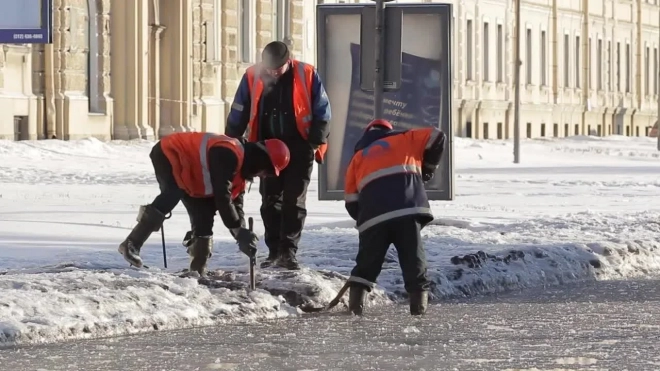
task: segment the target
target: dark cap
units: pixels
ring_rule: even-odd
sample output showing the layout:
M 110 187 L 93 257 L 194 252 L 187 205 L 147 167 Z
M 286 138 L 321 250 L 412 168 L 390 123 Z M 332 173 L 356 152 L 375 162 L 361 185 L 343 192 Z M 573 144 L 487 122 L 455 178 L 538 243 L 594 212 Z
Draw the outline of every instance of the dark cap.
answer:
M 265 67 L 271 69 L 276 69 L 284 65 L 288 61 L 290 56 L 288 48 L 286 44 L 280 41 L 273 41 L 265 46 L 262 52 L 262 62 Z

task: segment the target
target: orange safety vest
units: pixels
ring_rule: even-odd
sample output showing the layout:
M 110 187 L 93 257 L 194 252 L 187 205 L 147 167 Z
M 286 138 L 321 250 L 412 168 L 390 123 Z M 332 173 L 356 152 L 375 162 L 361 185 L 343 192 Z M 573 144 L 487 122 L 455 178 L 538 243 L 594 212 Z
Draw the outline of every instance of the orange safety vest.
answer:
M 361 233 L 374 226 L 386 221 L 405 216 L 418 216 L 420 222 L 424 225 L 434 219 L 421 177 L 425 150 L 436 141 L 441 132 L 434 128 L 420 128 L 389 136 L 373 141 L 370 145 L 358 151 L 350 161 L 346 174 L 344 192 L 346 207 L 357 202 L 359 206 L 356 219 L 358 232 Z M 393 194 L 393 190 L 400 193 Z
M 293 106 L 296 119 L 297 128 L 302 137 L 307 140 L 313 117 L 312 98 L 312 85 L 314 70 L 313 66 L 297 60 L 291 60 L 291 66 L 294 70 Z M 250 120 L 248 126 L 248 141 L 253 142 L 258 141 L 258 113 L 259 101 L 263 92 L 264 86 L 262 79 L 259 76 L 259 67 L 256 65 L 248 68 L 246 72 L 250 92 L 251 100 Z M 327 144 L 322 144 L 314 154 L 318 161 L 323 161 L 327 148 Z
M 243 164 L 244 156 L 244 150 L 242 144 L 236 139 L 223 135 L 195 132 L 182 132 L 171 134 L 161 139 L 161 148 L 172 166 L 174 177 L 178 186 L 192 197 L 213 197 L 213 190 L 207 157 L 209 149 L 213 147 L 225 147 L 230 149 L 236 154 L 238 162 L 236 173 L 232 181 L 232 200 L 245 190 L 246 181 L 242 178 L 240 170 Z
M 359 192 L 370 182 L 379 178 L 395 174 L 415 173 L 421 176 L 424 153 L 428 144 L 434 142 L 441 133 L 434 128 L 428 128 L 412 129 L 400 134 L 387 137 L 373 142 L 370 146 L 355 153 L 348 167 L 345 178 L 345 201 L 357 201 Z

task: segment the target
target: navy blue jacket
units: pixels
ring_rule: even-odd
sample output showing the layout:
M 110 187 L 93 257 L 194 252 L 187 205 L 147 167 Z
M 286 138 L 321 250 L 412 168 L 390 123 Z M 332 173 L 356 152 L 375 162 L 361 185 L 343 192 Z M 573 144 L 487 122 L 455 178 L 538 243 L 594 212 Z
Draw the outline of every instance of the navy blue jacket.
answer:
M 397 131 L 382 129 L 373 129 L 366 132 L 356 145 L 354 156 L 350 163 L 346 174 L 345 195 L 345 207 L 349 214 L 357 223 L 358 232 L 362 232 L 383 222 L 403 217 L 415 216 L 423 227 L 434 219 L 424 185 L 423 174 L 434 173 L 439 165 L 445 145 L 445 134 L 435 128 L 423 128 L 403 131 Z

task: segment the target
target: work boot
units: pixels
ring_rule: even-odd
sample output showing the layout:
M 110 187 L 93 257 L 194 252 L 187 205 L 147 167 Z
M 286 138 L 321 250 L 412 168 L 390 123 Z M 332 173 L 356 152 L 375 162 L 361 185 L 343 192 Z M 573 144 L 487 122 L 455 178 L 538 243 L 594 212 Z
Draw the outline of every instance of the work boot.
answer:
M 276 266 L 290 270 L 299 270 L 300 266 L 297 261 L 295 253 L 293 249 L 286 249 L 280 253 L 278 258 L 275 262 Z
M 355 315 L 359 316 L 363 314 L 364 304 L 367 294 L 367 290 L 363 285 L 357 284 L 353 284 L 350 286 L 349 297 L 349 310 Z
M 150 204 L 141 206 L 136 220 L 138 223 L 123 242 L 119 246 L 118 250 L 123 256 L 125 260 L 135 267 L 141 268 L 143 264 L 140 254 L 141 248 L 152 233 L 157 231 L 161 228 L 166 216 Z
M 197 271 L 203 277 L 206 273 L 207 263 L 208 259 L 212 256 L 213 240 L 212 236 L 196 236 L 190 244 L 187 250 L 190 257 L 190 261 L 189 272 Z
M 271 250 L 270 250 L 267 258 L 261 263 L 260 267 L 263 268 L 268 268 L 272 266 L 273 266 L 279 255 L 277 250 L 273 249 Z
M 410 315 L 422 315 L 426 312 L 428 304 L 428 291 L 419 291 L 417 292 L 413 292 L 409 293 L 410 299 Z

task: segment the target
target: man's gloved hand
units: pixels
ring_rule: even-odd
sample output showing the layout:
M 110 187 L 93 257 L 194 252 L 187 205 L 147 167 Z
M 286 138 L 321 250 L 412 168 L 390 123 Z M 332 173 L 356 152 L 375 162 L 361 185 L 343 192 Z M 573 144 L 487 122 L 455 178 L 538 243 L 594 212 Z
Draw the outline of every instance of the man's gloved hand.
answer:
M 249 257 L 255 256 L 257 251 L 257 243 L 259 240 L 258 236 L 252 231 L 246 228 L 240 227 L 242 228 L 236 228 L 231 231 L 235 238 L 239 246 L 239 250 L 245 254 Z
M 429 181 L 434 177 L 437 166 L 435 166 L 423 165 L 422 170 L 422 178 L 425 183 Z
M 308 142 L 311 149 L 314 155 L 314 159 L 317 164 L 322 164 L 323 162 L 321 158 L 319 153 L 317 151 L 321 145 Z
M 193 233 L 192 231 L 187 231 L 182 242 L 183 247 L 187 247 L 191 246 L 194 238 Z

